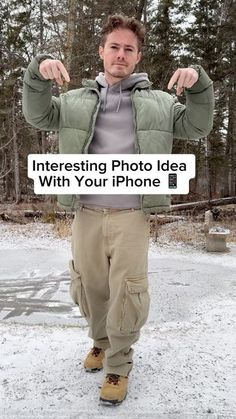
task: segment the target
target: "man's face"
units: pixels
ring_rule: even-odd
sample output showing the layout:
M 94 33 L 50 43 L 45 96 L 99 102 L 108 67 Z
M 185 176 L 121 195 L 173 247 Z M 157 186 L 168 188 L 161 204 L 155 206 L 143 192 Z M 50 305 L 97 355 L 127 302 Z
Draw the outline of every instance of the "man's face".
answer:
M 100 57 L 103 61 L 104 65 L 105 77 L 107 81 L 110 85 L 117 83 L 123 79 L 128 78 L 130 74 L 132 74 L 136 65 L 141 59 L 141 52 L 138 52 L 138 41 L 136 36 L 131 30 L 127 29 L 118 29 L 107 35 L 104 47 L 100 46 L 99 49 L 99 53 Z

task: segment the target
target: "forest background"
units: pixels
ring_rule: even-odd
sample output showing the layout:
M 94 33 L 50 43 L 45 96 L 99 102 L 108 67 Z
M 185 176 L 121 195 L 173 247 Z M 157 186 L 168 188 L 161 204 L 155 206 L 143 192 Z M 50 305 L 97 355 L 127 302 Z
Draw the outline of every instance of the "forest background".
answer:
M 190 191 L 188 195 L 173 196 L 171 203 L 236 196 L 236 146 L 235 41 L 236 2 L 232 0 L 197 0 L 193 1 L 149 0 L 128 1 L 56 0 L 2 0 L 0 12 L 0 203 L 18 202 L 28 202 L 37 198 L 44 200 L 45 196 L 35 196 L 33 190 L 33 181 L 27 177 L 27 156 L 31 153 L 58 153 L 57 133 L 36 130 L 27 124 L 22 113 L 22 88 L 24 72 L 32 58 L 39 53 L 50 54 L 63 61 L 70 75 L 71 81 L 62 87 L 53 85 L 53 94 L 57 95 L 64 91 L 80 87 L 83 78 L 94 78 L 102 69 L 102 62 L 98 60 L 99 32 L 108 15 L 118 13 L 136 17 L 144 22 L 147 31 L 142 60 L 136 71 L 147 72 L 154 88 L 166 91 L 169 79 L 178 67 L 186 67 L 192 64 L 201 64 L 214 82 L 215 100 L 214 126 L 210 134 L 205 138 L 192 141 L 175 140 L 173 153 L 192 153 L 196 155 L 196 177 L 190 181 Z M 184 96 L 179 99 L 184 104 Z

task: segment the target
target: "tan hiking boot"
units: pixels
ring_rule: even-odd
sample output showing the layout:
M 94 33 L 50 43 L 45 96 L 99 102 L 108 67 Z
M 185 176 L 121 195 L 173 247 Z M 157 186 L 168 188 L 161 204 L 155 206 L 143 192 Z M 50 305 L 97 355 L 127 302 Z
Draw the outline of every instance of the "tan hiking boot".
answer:
M 100 399 L 104 404 L 120 404 L 125 398 L 127 393 L 128 381 L 128 377 L 123 376 L 115 374 L 107 374 L 106 378 L 101 390 Z
M 105 352 L 103 349 L 95 347 L 93 347 L 88 354 L 84 362 L 84 367 L 87 372 L 96 372 L 102 369 L 103 367 L 103 362 L 102 362 L 105 356 Z

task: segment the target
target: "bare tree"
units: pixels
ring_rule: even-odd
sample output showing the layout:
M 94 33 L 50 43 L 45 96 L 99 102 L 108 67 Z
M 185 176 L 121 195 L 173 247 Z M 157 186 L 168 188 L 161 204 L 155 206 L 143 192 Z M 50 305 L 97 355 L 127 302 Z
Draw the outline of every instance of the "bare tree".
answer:
M 74 41 L 75 41 L 76 22 L 77 18 L 78 3 L 81 3 L 76 0 L 69 0 L 68 9 L 67 25 L 66 44 L 64 51 L 64 62 L 68 72 L 70 74 L 72 58 Z M 65 82 L 62 88 L 63 92 L 67 91 L 68 89 L 68 84 L 69 83 Z

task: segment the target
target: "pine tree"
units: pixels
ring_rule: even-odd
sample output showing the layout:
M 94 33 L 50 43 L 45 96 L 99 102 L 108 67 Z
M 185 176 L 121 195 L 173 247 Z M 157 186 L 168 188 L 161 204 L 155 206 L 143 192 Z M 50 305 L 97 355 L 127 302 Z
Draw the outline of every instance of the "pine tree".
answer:
M 147 59 L 147 69 L 154 88 L 156 88 L 167 91 L 167 85 L 169 80 L 176 68 L 176 60 L 174 52 L 174 46 L 176 35 L 176 31 L 172 19 L 172 15 L 175 8 L 175 2 L 172 0 L 160 0 L 158 4 L 157 9 L 154 13 L 153 19 L 151 18 L 148 26 L 149 30 L 148 42 L 146 55 Z
M 1 63 L 0 84 L 1 120 L 2 129 L 1 131 L 0 146 L 5 164 L 5 169 L 2 169 L 2 186 L 4 189 L 3 194 L 8 197 L 11 193 L 15 198 L 16 202 L 19 202 L 21 198 L 21 190 L 20 173 L 21 165 L 20 156 L 22 119 L 21 106 L 21 96 L 22 70 L 24 63 L 24 56 L 26 53 L 26 46 L 31 40 L 31 34 L 28 29 L 31 10 L 31 0 L 11 1 L 3 1 L 0 14 L 1 30 L 2 35 L 1 44 Z
M 185 16 L 192 15 L 192 19 L 188 21 L 182 38 L 186 48 L 181 58 L 182 62 L 186 65 L 190 63 L 200 63 L 214 82 L 215 96 L 216 101 L 214 121 L 214 127 L 207 140 L 205 151 L 207 157 L 208 185 L 209 185 L 208 194 L 209 198 L 215 197 L 228 194 L 229 190 L 224 185 L 229 185 L 227 179 L 224 180 L 225 175 L 228 178 L 232 165 L 229 167 L 229 159 L 226 153 L 232 156 L 232 144 L 227 139 L 225 126 L 229 113 L 228 107 L 229 103 L 229 89 L 227 88 L 232 70 L 232 66 L 228 63 L 232 62 L 231 54 L 229 45 L 233 46 L 232 35 L 232 30 L 233 14 L 235 14 L 235 7 L 232 1 L 223 1 L 213 2 L 210 0 L 197 0 L 190 6 L 188 1 L 181 1 L 181 11 Z M 231 39 L 227 34 L 226 27 L 231 35 Z

